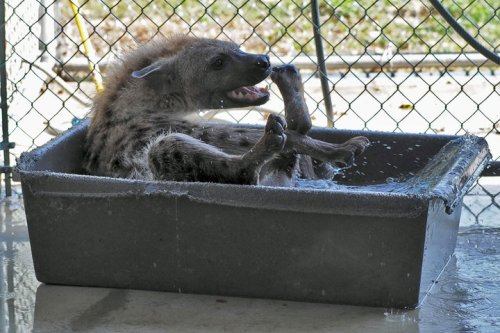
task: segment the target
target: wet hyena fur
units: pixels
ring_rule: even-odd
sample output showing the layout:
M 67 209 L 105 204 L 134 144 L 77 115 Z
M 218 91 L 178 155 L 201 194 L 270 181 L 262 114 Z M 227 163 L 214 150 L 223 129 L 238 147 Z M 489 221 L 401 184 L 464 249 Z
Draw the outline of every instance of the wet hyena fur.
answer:
M 272 68 L 267 55 L 244 53 L 235 44 L 223 41 L 179 36 L 146 44 L 123 57 L 121 61 L 109 69 L 104 91 L 96 96 L 93 107 L 93 117 L 86 137 L 84 163 L 84 168 L 89 174 L 151 180 L 199 181 L 244 184 L 292 185 L 296 177 L 316 178 L 318 169 L 330 162 L 346 165 L 352 164 L 354 156 L 362 152 L 369 143 L 365 137 L 356 137 L 344 143 L 335 144 L 318 141 L 307 136 L 311 122 L 305 101 L 301 78 L 294 66 L 288 65 Z M 254 87 L 270 75 L 279 88 L 285 104 L 286 119 L 271 114 L 264 129 L 189 121 L 187 116 L 205 109 L 245 107 L 264 104 L 270 98 L 267 89 Z

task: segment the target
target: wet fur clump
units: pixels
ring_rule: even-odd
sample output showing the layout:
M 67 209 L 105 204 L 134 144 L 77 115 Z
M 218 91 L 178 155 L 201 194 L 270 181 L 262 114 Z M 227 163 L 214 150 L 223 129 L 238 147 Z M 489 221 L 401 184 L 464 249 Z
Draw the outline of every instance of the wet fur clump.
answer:
M 87 134 L 85 146 L 84 169 L 90 174 L 106 176 L 151 180 L 200 181 L 245 184 L 293 185 L 295 177 L 314 178 L 318 176 L 312 161 L 316 167 L 328 163 L 351 164 L 355 155 L 361 153 L 369 143 L 365 137 L 357 137 L 339 145 L 312 139 L 307 134 L 311 126 L 300 75 L 292 64 L 272 68 L 267 55 L 242 52 L 236 44 L 224 41 L 178 36 L 148 43 L 130 52 L 109 69 L 105 85 L 106 89 L 95 97 L 92 120 Z M 270 98 L 267 89 L 254 86 L 269 76 L 280 90 L 285 104 L 285 119 L 271 114 L 264 129 L 191 121 L 189 116 L 203 109 L 247 107 L 264 104 Z

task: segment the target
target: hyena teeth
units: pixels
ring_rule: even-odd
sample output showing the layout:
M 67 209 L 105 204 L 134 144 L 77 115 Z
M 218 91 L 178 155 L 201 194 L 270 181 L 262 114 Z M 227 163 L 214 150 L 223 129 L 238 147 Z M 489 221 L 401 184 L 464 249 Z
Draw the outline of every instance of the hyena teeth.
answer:
M 236 89 L 229 92 L 228 91 L 228 96 L 232 98 L 238 99 L 242 99 L 243 98 L 251 100 L 255 100 L 261 97 L 264 95 L 269 93 L 269 91 L 267 87 L 262 87 L 249 86 L 245 87 L 241 87 Z

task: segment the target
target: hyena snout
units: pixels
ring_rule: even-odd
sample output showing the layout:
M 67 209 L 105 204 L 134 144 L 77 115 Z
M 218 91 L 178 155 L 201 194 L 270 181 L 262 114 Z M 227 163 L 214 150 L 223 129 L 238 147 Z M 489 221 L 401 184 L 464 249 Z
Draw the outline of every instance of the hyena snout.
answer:
M 265 70 L 269 69 L 270 65 L 270 60 L 268 55 L 263 54 L 261 55 L 257 55 L 255 62 L 255 66 L 260 69 Z

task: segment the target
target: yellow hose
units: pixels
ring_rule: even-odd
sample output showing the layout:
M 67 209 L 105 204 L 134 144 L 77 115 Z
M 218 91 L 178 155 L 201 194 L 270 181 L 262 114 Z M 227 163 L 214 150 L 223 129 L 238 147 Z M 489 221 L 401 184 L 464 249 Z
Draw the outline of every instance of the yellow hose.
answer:
M 95 52 L 91 43 L 90 44 L 89 35 L 84 22 L 83 18 L 79 12 L 80 6 L 77 0 L 69 0 L 71 7 L 72 11 L 74 15 L 77 26 L 82 42 L 84 49 L 85 56 L 87 57 L 89 69 L 92 73 L 96 88 L 98 92 L 102 91 L 104 89 L 103 82 L 100 70 L 98 65 L 95 59 Z

